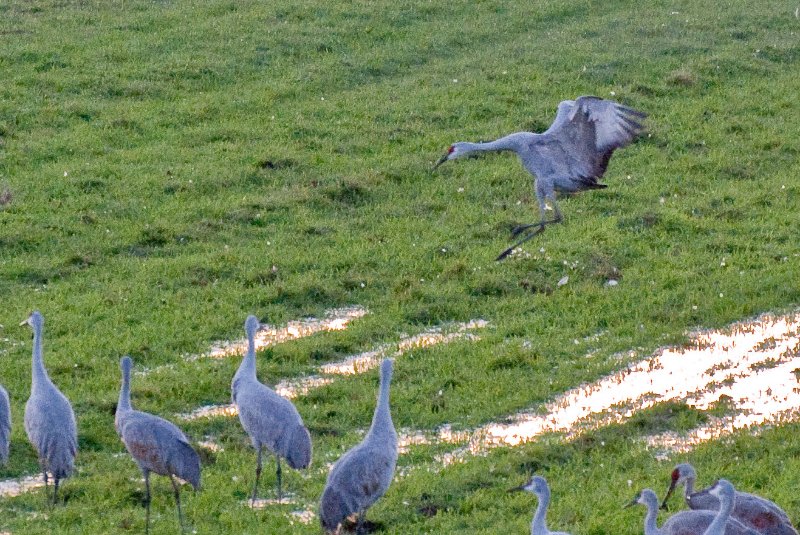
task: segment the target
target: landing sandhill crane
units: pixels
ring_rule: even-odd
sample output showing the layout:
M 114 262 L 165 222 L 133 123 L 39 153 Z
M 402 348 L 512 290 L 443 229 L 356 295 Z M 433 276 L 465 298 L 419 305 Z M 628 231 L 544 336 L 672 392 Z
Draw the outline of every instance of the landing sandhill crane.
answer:
M 255 353 L 255 334 L 260 325 L 258 319 L 251 315 L 246 319 L 245 328 L 248 341 L 248 350 L 232 381 L 232 399 L 237 408 L 241 424 L 250 437 L 253 445 L 257 452 L 256 476 L 250 504 L 255 503 L 260 475 L 262 470 L 262 452 L 265 447 L 275 455 L 278 501 L 282 499 L 281 488 L 281 456 L 294 469 L 305 469 L 310 465 L 312 450 L 311 437 L 294 405 L 268 387 L 258 381 L 256 376 Z
M 545 229 L 545 225 L 561 222 L 563 218 L 556 201 L 555 192 L 574 193 L 589 189 L 600 189 L 608 186 L 598 182 L 605 172 L 613 152 L 617 149 L 627 146 L 644 128 L 640 122 L 646 114 L 615 102 L 592 96 L 582 96 L 575 100 L 562 101 L 559 105 L 556 117 L 551 126 L 543 133 L 517 132 L 491 142 L 480 143 L 456 142 L 449 147 L 447 153 L 436 162 L 434 169 L 446 161 L 459 158 L 483 151 L 513 151 L 520 157 L 523 165 L 534 177 L 534 189 L 538 202 L 541 221 L 537 223 L 517 226 L 512 232 L 516 236 L 529 229 L 535 229 L 499 255 L 497 260 L 501 260 L 510 254 L 514 249 Z M 547 200 L 551 203 L 555 214 L 553 220 L 547 220 L 545 214 Z
M 167 420 L 145 412 L 133 410 L 130 400 L 130 374 L 133 363 L 130 357 L 126 356 L 120 360 L 122 380 L 115 418 L 115 428 L 126 448 L 140 468 L 145 480 L 146 533 L 149 532 L 150 509 L 151 495 L 149 477 L 151 472 L 169 477 L 173 486 L 180 526 L 183 532 L 184 526 L 180 502 L 180 491 L 175 476 L 190 483 L 196 491 L 200 489 L 200 463 L 199 456 L 191 446 L 187 438 L 179 428 Z
M 29 324 L 33 330 L 32 375 L 31 393 L 25 407 L 24 426 L 29 440 L 37 451 L 46 487 L 48 483 L 48 472 L 54 477 L 53 505 L 56 501 L 60 480 L 67 477 L 72 473 L 77 452 L 77 429 L 75 417 L 71 404 L 51 381 L 44 366 L 42 358 L 42 334 L 44 319 L 39 311 L 35 311 L 19 325 Z
M 644 489 L 625 507 L 629 507 L 638 504 L 644 505 L 647 509 L 644 525 L 644 535 L 711 535 L 706 532 L 714 523 L 719 514 L 711 511 L 681 511 L 668 518 L 661 527 L 657 527 L 657 519 L 659 507 L 657 495 L 650 489 Z M 732 518 L 726 518 L 724 535 L 760 535 L 757 531 L 751 529 Z M 715 526 L 719 525 L 719 520 Z
M 515 491 L 525 491 L 530 492 L 536 495 L 538 499 L 538 505 L 531 524 L 531 535 L 571 535 L 566 532 L 550 532 L 546 526 L 546 515 L 550 500 L 550 491 L 546 481 L 542 476 L 535 476 L 525 484 L 509 490 L 510 492 Z
M 4 464 L 7 462 L 9 453 L 11 426 L 11 413 L 8 392 L 0 385 L 0 463 Z
M 392 481 L 398 456 L 398 445 L 397 436 L 390 413 L 389 394 L 393 363 L 393 359 L 384 359 L 381 365 L 379 394 L 371 426 L 362 442 L 344 454 L 334 465 L 329 474 L 319 507 L 320 520 L 323 530 L 327 533 L 338 533 L 339 526 L 346 518 L 354 514 L 358 515 L 357 533 L 363 533 L 366 511 L 386 492 Z
M 799 535 L 788 516 L 778 505 L 767 499 L 751 494 L 737 491 L 734 508 L 731 516 L 746 525 L 751 527 L 764 535 Z M 705 510 L 716 511 L 719 507 L 719 500 L 709 492 L 710 488 L 698 491 L 693 490 L 697 476 L 694 466 L 688 463 L 680 463 L 673 469 L 671 476 L 671 484 L 663 501 L 661 507 L 666 508 L 666 502 L 677 487 L 684 484 L 684 498 L 689 508 L 693 510 Z

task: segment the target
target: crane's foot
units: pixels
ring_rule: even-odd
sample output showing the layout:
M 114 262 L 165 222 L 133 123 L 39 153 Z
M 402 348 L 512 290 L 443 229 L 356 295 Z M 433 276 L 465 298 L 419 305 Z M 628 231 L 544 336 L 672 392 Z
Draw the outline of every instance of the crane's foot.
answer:
M 500 261 L 504 259 L 512 253 L 515 249 L 535 236 L 541 233 L 545 230 L 545 224 L 537 224 L 535 225 L 529 225 L 528 228 L 532 227 L 536 227 L 536 229 L 528 234 L 508 248 L 503 251 L 496 259 L 496 261 Z

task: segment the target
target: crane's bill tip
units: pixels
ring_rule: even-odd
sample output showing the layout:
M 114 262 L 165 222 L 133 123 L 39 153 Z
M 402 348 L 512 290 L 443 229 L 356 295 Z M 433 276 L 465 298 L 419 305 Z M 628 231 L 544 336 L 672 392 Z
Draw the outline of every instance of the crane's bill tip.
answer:
M 436 170 L 439 166 L 447 160 L 450 153 L 448 151 L 448 153 L 444 155 L 438 160 L 437 161 L 432 168 L 432 171 Z
M 519 486 L 507 489 L 507 492 L 512 493 L 510 492 L 515 492 L 524 491 L 525 489 L 525 484 Z
M 513 251 L 515 247 L 512 246 L 503 251 L 503 252 L 494 260 L 498 262 L 503 260 L 510 255 Z

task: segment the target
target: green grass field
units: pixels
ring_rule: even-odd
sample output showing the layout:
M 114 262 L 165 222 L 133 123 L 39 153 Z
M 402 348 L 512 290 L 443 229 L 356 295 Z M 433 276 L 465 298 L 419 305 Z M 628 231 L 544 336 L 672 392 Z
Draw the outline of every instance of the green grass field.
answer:
M 157 374 L 133 376 L 133 405 L 178 422 L 195 441 L 212 436 L 226 451 L 204 456 L 202 493 L 183 493 L 186 518 L 196 533 L 319 533 L 318 521 L 302 525 L 288 513 L 318 501 L 327 473 L 326 465 L 359 440 L 371 417 L 377 385 L 376 372 L 341 380 L 295 401 L 311 431 L 315 448 L 312 470 L 284 476 L 298 503 L 253 511 L 246 506 L 256 456 L 236 418 L 180 422 L 175 415 L 207 403 L 227 403 L 238 359 L 184 361 L 182 355 L 202 353 L 215 341 L 241 337 L 247 313 L 277 325 L 338 306 L 361 305 L 371 312 L 345 330 L 282 344 L 259 353 L 259 377 L 268 384 L 314 372 L 318 366 L 448 321 L 489 320 L 479 340 L 413 350 L 397 360 L 392 395 L 395 426 L 431 430 L 445 423 L 464 430 L 537 406 L 575 385 L 597 379 L 627 363 L 617 355 L 682 342 L 688 329 L 722 326 L 767 311 L 787 311 L 800 304 L 800 111 L 800 23 L 793 4 L 782 2 L 565 2 L 323 2 L 17 1 L 0 2 L 0 381 L 11 394 L 14 423 L 10 463 L 0 469 L 3 480 L 37 473 L 37 460 L 21 426 L 30 384 L 30 332 L 17 324 L 35 307 L 45 315 L 45 364 L 76 410 L 80 447 L 76 474 L 63 485 L 66 504 L 49 509 L 40 490 L 0 501 L 0 529 L 16 533 L 136 533 L 144 531 L 143 483 L 113 428 L 121 355 L 130 354 L 138 371 L 172 363 Z M 657 430 L 683 430 L 706 415 L 679 404 L 645 411 L 634 420 L 566 441 L 554 436 L 433 472 L 441 446 L 417 447 L 398 461 L 404 474 L 368 515 L 382 533 L 527 533 L 535 498 L 505 493 L 535 471 L 549 478 L 554 498 L 549 517 L 551 528 L 582 534 L 640 533 L 643 511 L 620 508 L 644 485 L 663 493 L 674 459 L 658 462 L 637 438 Z M 529 176 L 509 154 L 449 163 L 431 174 L 431 165 L 452 141 L 490 139 L 518 130 L 545 130 L 560 100 L 583 94 L 612 98 L 648 113 L 649 134 L 613 157 L 605 181 L 610 188 L 560 200 L 566 220 L 525 245 L 531 256 L 493 262 L 510 241 L 510 228 L 538 217 Z M 723 474 L 746 490 L 767 495 L 800 519 L 798 424 L 786 424 L 753 436 L 744 432 L 689 453 L 704 484 Z M 177 532 L 171 486 L 155 477 L 152 534 Z M 274 464 L 266 463 L 261 495 L 274 493 Z

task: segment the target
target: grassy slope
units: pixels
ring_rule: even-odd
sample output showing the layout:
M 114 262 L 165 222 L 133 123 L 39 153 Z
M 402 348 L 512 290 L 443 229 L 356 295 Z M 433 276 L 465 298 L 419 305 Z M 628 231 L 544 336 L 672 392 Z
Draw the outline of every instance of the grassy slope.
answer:
M 2 526 L 15 532 L 112 532 L 143 527 L 135 468 L 122 451 L 111 424 L 118 383 L 118 357 L 129 352 L 139 368 L 176 362 L 176 369 L 134 380 L 135 404 L 165 415 L 226 399 L 236 361 L 179 363 L 179 354 L 202 351 L 212 340 L 237 336 L 249 311 L 276 323 L 337 305 L 359 303 L 373 312 L 349 330 L 274 348 L 261 356 L 259 371 L 269 381 L 306 372 L 317 364 L 441 322 L 482 317 L 493 323 L 481 342 L 418 351 L 399 362 L 393 396 L 397 426 L 429 428 L 448 421 L 461 428 L 496 419 L 620 366 L 616 352 L 679 341 L 687 328 L 717 325 L 799 303 L 797 229 L 800 224 L 798 77 L 798 21 L 784 4 L 731 2 L 710 11 L 694 3 L 518 3 L 496 2 L 436 3 L 216 2 L 8 2 L 0 6 L 0 189 L 7 185 L 15 197 L 0 213 L 1 378 L 12 397 L 15 423 L 11 461 L 0 477 L 34 473 L 36 462 L 20 424 L 28 386 L 29 334 L 14 326 L 34 307 L 47 318 L 45 352 L 52 376 L 74 402 L 80 423 L 79 476 L 67 483 L 68 505 L 29 520 L 42 506 L 40 494 L 5 501 Z M 396 485 L 374 512 L 389 532 L 524 532 L 533 503 L 527 496 L 507 497 L 502 490 L 535 469 L 552 478 L 555 496 L 551 521 L 582 533 L 637 532 L 641 515 L 616 510 L 637 485 L 661 485 L 667 469 L 629 439 L 649 429 L 632 424 L 567 446 L 546 442 L 488 456 L 435 476 L 420 470 Z M 613 92 L 624 102 L 650 113 L 651 136 L 614 156 L 606 189 L 561 201 L 567 224 L 547 231 L 528 247 L 532 258 L 493 263 L 514 224 L 536 217 L 528 178 L 511 155 L 451 163 L 430 175 L 430 164 L 451 141 L 493 138 L 518 129 L 544 129 L 562 98 Z M 250 481 L 253 456 L 236 421 L 219 420 L 186 426 L 195 439 L 211 433 L 227 447 L 204 468 L 204 493 L 186 497 L 186 514 L 199 533 L 289 530 L 282 511 L 249 512 L 240 505 Z M 368 424 L 377 379 L 372 373 L 325 388 L 298 403 L 315 436 L 315 469 L 308 480 L 291 473 L 287 481 L 305 501 L 315 502 L 324 482 L 324 466 Z M 720 472 L 778 498 L 795 518 L 800 512 L 788 473 L 796 473 L 794 426 L 703 448 L 692 456 L 708 479 Z M 174 529 L 169 493 L 160 482 L 154 533 Z M 424 465 L 433 454 L 424 447 L 400 463 Z M 681 427 L 681 418 L 655 414 L 659 426 Z M 622 282 L 614 290 L 603 286 L 611 274 Z M 293 526 L 299 534 L 317 527 Z M 430 519 L 418 511 L 440 511 Z

